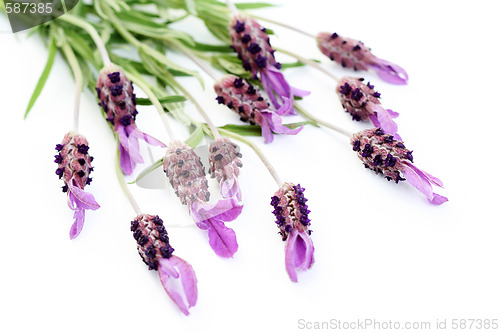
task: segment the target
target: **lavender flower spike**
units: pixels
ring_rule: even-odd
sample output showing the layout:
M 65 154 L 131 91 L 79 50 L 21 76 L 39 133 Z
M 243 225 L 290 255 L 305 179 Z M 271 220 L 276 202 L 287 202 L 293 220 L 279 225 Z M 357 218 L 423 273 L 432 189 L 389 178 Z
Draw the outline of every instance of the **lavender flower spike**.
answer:
M 139 150 L 139 139 L 156 146 L 167 147 L 162 142 L 140 131 L 135 123 L 137 113 L 135 96 L 132 83 L 125 75 L 123 69 L 113 63 L 101 70 L 96 87 L 97 96 L 100 101 L 100 105 L 106 114 L 108 120 L 113 126 L 114 131 L 118 134 L 121 167 L 124 174 L 128 175 L 132 174 L 137 164 L 144 162 Z
M 70 239 L 76 238 L 80 233 L 83 227 L 85 218 L 85 210 L 96 210 L 100 207 L 91 194 L 83 190 L 85 186 L 90 184 L 92 180 L 89 176 L 93 170 L 91 163 L 93 159 L 88 153 L 88 143 L 85 137 L 79 134 L 68 132 L 65 136 L 61 144 L 56 145 L 57 154 L 54 161 L 58 166 L 56 173 L 64 182 L 62 190 L 68 194 L 68 205 L 74 212 L 74 222 L 70 230 Z
M 216 99 L 220 104 L 224 104 L 239 114 L 242 121 L 247 121 L 251 124 L 257 124 L 261 126 L 262 134 L 266 143 L 273 142 L 273 132 L 283 134 L 294 135 L 301 131 L 303 126 L 293 129 L 283 125 L 280 115 L 288 113 L 292 105 L 291 101 L 285 96 L 283 105 L 276 111 L 271 110 L 269 104 L 262 95 L 259 89 L 255 87 L 245 80 L 244 80 L 233 75 L 229 75 L 215 82 L 214 89 L 218 96 Z
M 365 46 L 362 42 L 352 39 L 343 37 L 335 33 L 332 34 L 324 32 L 320 32 L 316 38 L 320 51 L 334 61 L 340 64 L 344 67 L 351 68 L 355 70 L 367 70 L 370 68 L 374 69 L 378 76 L 383 80 L 389 83 L 401 85 L 406 84 L 408 80 L 408 76 L 405 70 L 399 66 L 388 61 L 378 58 L 371 53 L 370 49 Z
M 272 103 L 278 110 L 287 99 L 293 101 L 293 96 L 303 97 L 309 95 L 309 92 L 297 89 L 290 86 L 280 71 L 281 66 L 276 60 L 274 56 L 275 50 L 271 47 L 269 39 L 265 29 L 257 22 L 251 18 L 236 13 L 231 19 L 230 26 L 231 46 L 237 53 L 243 64 L 244 69 L 252 73 L 255 79 L 260 74 L 260 79 Z M 287 114 L 294 114 L 293 105 L 287 109 Z M 276 97 L 276 95 L 281 100 L 281 104 Z
M 412 151 L 408 150 L 402 141 L 395 139 L 393 135 L 385 134 L 382 129 L 379 128 L 375 129 L 369 129 L 353 134 L 351 141 L 354 150 L 365 165 L 365 167 L 383 175 L 389 180 L 393 180 L 397 183 L 400 181 L 406 180 L 419 191 L 423 193 L 431 204 L 436 205 L 442 204 L 448 200 L 447 198 L 438 194 L 434 193 L 432 185 L 443 187 L 443 183 L 437 178 L 417 168 L 413 163 L 413 158 Z
M 161 283 L 169 296 L 176 304 L 185 315 L 189 315 L 189 308 L 193 307 L 197 301 L 197 279 L 194 271 L 191 265 L 179 257 L 172 255 L 174 251 L 169 242 L 169 237 L 161 219 L 157 216 L 142 214 L 134 219 L 131 223 L 131 229 L 134 238 L 138 244 L 137 248 L 140 256 L 149 269 L 158 271 Z M 175 280 L 180 280 L 179 284 L 175 284 Z
M 209 204 L 210 193 L 208 190 L 208 182 L 206 178 L 203 164 L 192 148 L 180 141 L 173 141 L 168 147 L 163 162 L 163 166 L 170 183 L 176 194 L 184 205 L 188 205 L 191 214 L 195 222 L 200 229 L 208 231 L 209 243 L 217 255 L 226 258 L 233 257 L 238 248 L 235 232 L 231 229 L 225 226 L 224 222 L 233 221 L 241 212 L 242 206 L 235 198 L 228 198 L 222 199 L 214 204 Z
M 212 178 L 216 178 L 220 185 L 221 194 L 223 198 L 235 198 L 239 201 L 241 201 L 242 197 L 238 182 L 239 169 L 243 166 L 240 159 L 242 155 L 239 151 L 239 147 L 226 138 L 220 138 L 209 145 L 209 160 L 210 164 L 209 173 L 211 173 Z
M 389 109 L 384 109 L 379 103 L 380 94 L 374 90 L 374 86 L 369 83 L 363 84 L 364 78 L 343 77 L 338 84 L 336 89 L 342 105 L 346 111 L 351 114 L 353 120 L 359 121 L 369 119 L 371 120 L 375 127 L 380 127 L 385 133 L 394 135 L 396 139 L 401 140 L 401 138 L 397 133 L 398 127 L 393 118 L 399 117 L 399 114 Z
M 307 215 L 310 213 L 306 204 L 307 200 L 302 193 L 306 190 L 299 185 L 296 186 L 291 183 L 284 183 L 271 199 L 271 204 L 274 208 L 273 214 L 276 216 L 276 224 L 280 230 L 279 234 L 282 236 L 282 240 L 286 241 L 285 250 L 285 268 L 292 282 L 297 282 L 297 270 L 307 270 L 314 264 L 314 248 L 313 243 L 309 236 L 311 235 L 311 230 L 309 230 L 310 220 Z

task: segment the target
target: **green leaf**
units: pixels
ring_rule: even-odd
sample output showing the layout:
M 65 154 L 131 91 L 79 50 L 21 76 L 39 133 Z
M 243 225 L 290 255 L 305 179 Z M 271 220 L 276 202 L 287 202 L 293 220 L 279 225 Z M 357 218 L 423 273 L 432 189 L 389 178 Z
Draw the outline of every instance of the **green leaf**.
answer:
M 185 140 L 185 143 L 194 149 L 201 141 L 204 137 L 204 134 L 202 126 L 198 126 L 193 132 L 187 140 Z
M 305 121 L 301 122 L 298 122 L 294 123 L 284 124 L 286 126 L 290 128 L 290 129 L 294 129 L 303 125 L 312 125 L 316 127 L 319 127 L 319 125 L 313 121 Z
M 231 55 L 219 55 L 212 57 L 212 65 L 216 66 L 225 71 L 232 74 L 242 77 L 250 77 L 250 73 L 246 71 L 243 67 L 240 59 L 235 56 Z
M 243 136 L 261 136 L 261 127 L 256 125 L 239 125 L 229 124 L 218 128 L 220 128 Z
M 149 167 L 141 172 L 134 181 L 133 181 L 128 184 L 132 184 L 136 183 L 143 178 L 148 174 L 153 171 L 159 167 L 163 165 L 163 158 L 161 158 Z
M 187 100 L 184 96 L 180 95 L 169 95 L 171 96 L 166 96 L 158 99 L 161 104 L 166 103 L 172 103 L 183 102 Z M 139 105 L 144 105 L 149 106 L 147 105 L 152 105 L 151 101 L 147 98 L 136 98 L 136 104 Z
M 213 45 L 195 42 L 194 41 L 194 45 L 187 45 L 196 50 L 202 52 L 210 52 L 229 53 L 234 52 L 230 47 L 229 45 Z
M 274 7 L 277 5 L 273 4 L 258 2 L 254 2 L 256 3 L 239 3 L 235 4 L 236 8 L 240 9 L 241 10 L 258 9 L 263 8 Z
M 305 66 L 305 64 L 299 61 L 295 61 L 297 62 L 287 63 L 280 63 L 281 65 L 281 69 L 283 70 L 288 68 L 292 68 L 301 67 Z
M 54 62 L 56 51 L 57 49 L 55 40 L 51 37 L 49 41 L 48 50 L 48 58 L 46 64 L 38 81 L 34 91 L 30 99 L 26 110 L 24 116 L 25 119 L 35 103 L 41 92 L 44 86 L 49 75 Z

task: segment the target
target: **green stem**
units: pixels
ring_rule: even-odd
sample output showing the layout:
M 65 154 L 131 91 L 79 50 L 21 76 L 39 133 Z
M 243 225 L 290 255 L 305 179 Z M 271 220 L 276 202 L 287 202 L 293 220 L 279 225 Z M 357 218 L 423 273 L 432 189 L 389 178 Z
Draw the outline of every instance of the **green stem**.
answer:
M 284 27 L 302 34 L 308 37 L 314 38 L 315 40 L 316 36 L 310 33 L 293 26 L 277 21 L 267 18 L 259 16 L 254 14 L 249 14 L 248 12 L 248 15 L 258 20 L 266 21 L 267 22 Z
M 290 56 L 297 59 L 297 60 L 314 68 L 320 71 L 332 79 L 338 82 L 341 80 L 338 77 L 334 75 L 324 68 L 318 63 L 312 60 L 303 57 L 290 51 L 279 48 L 275 48 L 276 50 L 277 51 Z
M 78 134 L 79 115 L 80 103 L 80 98 L 83 87 L 82 72 L 80 66 L 76 57 L 72 49 L 67 42 L 63 42 L 62 47 L 63 52 L 70 66 L 73 73 L 75 79 L 76 89 L 75 94 L 74 111 L 73 130 Z
M 80 18 L 70 14 L 64 14 L 58 18 L 71 24 L 79 27 L 87 32 L 95 43 L 98 50 L 101 56 L 103 62 L 104 68 L 111 63 L 109 56 L 103 41 L 96 29 L 90 24 Z
M 125 72 L 129 79 L 130 79 L 141 88 L 148 97 L 157 110 L 163 122 L 165 128 L 167 132 L 168 136 L 171 141 L 175 140 L 175 137 L 168 121 L 166 115 L 162 106 L 160 102 L 156 96 L 145 81 L 139 76 L 137 76 L 129 72 Z
M 237 134 L 227 130 L 219 129 L 220 133 L 228 137 L 230 137 L 244 143 L 254 150 L 257 155 L 261 160 L 268 170 L 280 188 L 283 184 L 283 182 L 270 162 L 263 153 L 257 145 L 243 137 Z
M 137 215 L 141 215 L 142 213 L 136 201 L 126 184 L 120 164 L 120 155 L 119 150 L 117 145 L 117 152 L 115 162 L 115 169 L 120 186 L 122 190 L 126 196 L 134 210 Z
M 300 114 L 306 118 L 320 125 L 331 129 L 349 138 L 352 136 L 352 133 L 344 129 L 332 124 L 314 116 L 305 110 L 303 107 L 296 103 L 294 103 L 294 107 L 298 112 Z

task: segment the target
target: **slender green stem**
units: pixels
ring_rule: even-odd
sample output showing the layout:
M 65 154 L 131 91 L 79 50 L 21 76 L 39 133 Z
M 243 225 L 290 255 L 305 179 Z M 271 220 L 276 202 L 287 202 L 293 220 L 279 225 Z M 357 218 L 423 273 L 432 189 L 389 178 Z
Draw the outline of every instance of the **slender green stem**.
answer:
M 273 24 L 278 25 L 297 32 L 302 34 L 308 37 L 315 39 L 316 37 L 315 35 L 293 26 L 277 21 L 267 18 L 252 14 L 249 13 L 248 15 L 256 19 L 268 22 Z
M 76 85 L 75 92 L 74 110 L 73 129 L 78 134 L 79 115 L 80 103 L 80 98 L 83 87 L 82 72 L 80 66 L 76 57 L 72 49 L 66 41 L 62 45 L 62 49 L 70 66 L 74 76 Z
M 239 135 L 230 131 L 222 129 L 219 129 L 220 133 L 228 137 L 230 137 L 244 143 L 254 150 L 257 155 L 261 160 L 268 170 L 280 188 L 283 184 L 283 183 L 277 172 L 261 150 L 254 143 Z
M 134 210 L 137 215 L 141 215 L 142 213 L 136 201 L 126 184 L 120 164 L 120 155 L 119 150 L 117 145 L 117 152 L 115 162 L 115 169 L 120 186 L 122 190 L 126 196 Z
M 290 51 L 279 48 L 275 48 L 277 51 L 288 55 L 296 59 L 305 64 L 309 65 L 325 74 L 329 77 L 338 82 L 341 80 L 338 77 L 331 73 L 320 65 L 320 64 L 312 60 L 303 57 Z
M 125 73 L 128 77 L 130 79 L 141 88 L 148 97 L 157 110 L 162 120 L 168 136 L 171 141 L 175 140 L 175 137 L 168 121 L 165 113 L 163 108 L 161 104 L 156 96 L 145 81 L 139 76 L 137 76 L 129 72 Z
M 344 129 L 325 121 L 313 115 L 306 111 L 303 107 L 296 103 L 294 103 L 294 106 L 298 113 L 310 120 L 315 122 L 320 125 L 331 129 L 349 138 L 354 134 Z
M 59 17 L 62 20 L 79 27 L 86 31 L 90 36 L 94 42 L 101 56 L 103 63 L 104 67 L 111 63 L 109 56 L 103 41 L 96 29 L 92 25 L 88 23 L 84 20 L 80 18 L 70 14 L 66 14 Z
M 220 139 L 219 131 L 212 122 L 202 107 L 196 99 L 178 82 L 170 72 L 166 71 L 164 74 L 171 84 L 175 86 L 185 97 L 193 103 L 206 122 L 215 140 Z

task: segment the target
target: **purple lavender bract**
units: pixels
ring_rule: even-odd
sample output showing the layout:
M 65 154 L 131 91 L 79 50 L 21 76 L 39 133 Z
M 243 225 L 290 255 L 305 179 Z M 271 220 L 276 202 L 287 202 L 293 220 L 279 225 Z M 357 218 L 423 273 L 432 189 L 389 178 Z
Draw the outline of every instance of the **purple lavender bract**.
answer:
M 334 61 L 340 64 L 344 67 L 351 68 L 355 70 L 367 70 L 372 67 L 379 77 L 385 81 L 394 84 L 406 84 L 408 80 L 408 75 L 404 69 L 397 65 L 382 59 L 378 58 L 372 54 L 370 49 L 365 46 L 362 42 L 352 39 L 343 37 L 335 33 L 332 34 L 324 32 L 320 32 L 316 38 L 320 51 Z
M 397 183 L 406 180 L 414 187 L 425 195 L 430 203 L 435 205 L 439 205 L 447 201 L 447 198 L 433 192 L 432 185 L 443 187 L 443 183 L 437 178 L 421 170 L 414 166 L 412 151 L 408 150 L 402 141 L 395 139 L 393 135 L 386 134 L 381 128 L 369 129 L 354 134 L 351 138 L 351 143 L 360 160 L 364 163 L 365 167 L 383 175 L 389 180 L 393 180 Z
M 83 190 L 86 185 L 89 185 L 92 179 L 89 176 L 93 170 L 91 163 L 93 159 L 88 153 L 89 148 L 88 143 L 85 137 L 79 134 L 68 132 L 65 136 L 61 144 L 57 144 L 55 149 L 59 152 L 55 157 L 54 162 L 59 165 L 55 173 L 64 180 L 63 192 L 68 193 L 68 205 L 74 212 L 74 222 L 70 230 L 70 238 L 73 239 L 79 235 L 83 227 L 85 216 L 85 210 L 95 210 L 100 207 L 91 194 Z
M 239 151 L 239 147 L 226 138 L 221 138 L 211 143 L 209 147 L 209 161 L 210 165 L 209 172 L 212 176 L 216 178 L 220 185 L 222 197 L 227 198 L 235 197 L 239 201 L 241 201 L 241 193 L 238 182 L 239 170 L 243 165 L 240 159 L 242 155 Z
M 240 14 L 236 14 L 231 19 L 230 26 L 231 46 L 237 53 L 242 62 L 244 69 L 252 73 L 255 79 L 259 73 L 260 79 L 273 105 L 278 110 L 286 100 L 293 101 L 293 96 L 306 97 L 310 92 L 303 91 L 290 86 L 280 71 L 281 66 L 276 60 L 274 56 L 275 51 L 271 46 L 266 30 L 258 22 L 251 18 Z M 287 109 L 287 113 L 294 114 L 293 105 Z M 281 99 L 281 103 L 277 100 L 276 95 Z
M 308 215 L 310 212 L 306 203 L 307 201 L 303 194 L 305 189 L 300 186 L 300 184 L 296 186 L 291 183 L 284 183 L 271 199 L 271 204 L 274 208 L 273 214 L 276 216 L 276 223 L 280 231 L 279 233 L 282 237 L 282 241 L 286 241 L 285 250 L 285 267 L 290 278 L 293 282 L 297 282 L 297 270 L 307 270 L 314 264 L 314 248 L 312 240 L 310 238 L 311 230 L 309 230 L 310 222 Z

